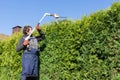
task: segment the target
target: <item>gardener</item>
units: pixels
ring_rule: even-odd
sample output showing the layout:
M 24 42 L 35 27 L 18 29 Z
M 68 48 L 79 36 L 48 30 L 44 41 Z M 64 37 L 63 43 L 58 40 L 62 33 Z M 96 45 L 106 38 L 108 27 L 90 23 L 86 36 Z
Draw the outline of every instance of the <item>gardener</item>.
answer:
M 26 80 L 27 78 L 28 77 L 33 76 L 37 78 L 35 79 L 38 79 L 39 73 L 39 55 L 38 57 L 39 50 L 38 45 L 38 41 L 40 41 L 44 39 L 45 39 L 45 35 L 40 28 L 39 23 L 36 27 L 36 28 L 40 35 L 38 36 L 30 36 L 29 40 L 25 40 L 26 37 L 31 33 L 32 29 L 32 27 L 28 25 L 29 26 L 24 26 L 23 30 L 23 34 L 24 34 L 22 38 L 20 39 L 18 44 L 16 48 L 16 50 L 17 52 L 23 50 L 24 50 L 22 57 L 22 71 L 21 80 Z

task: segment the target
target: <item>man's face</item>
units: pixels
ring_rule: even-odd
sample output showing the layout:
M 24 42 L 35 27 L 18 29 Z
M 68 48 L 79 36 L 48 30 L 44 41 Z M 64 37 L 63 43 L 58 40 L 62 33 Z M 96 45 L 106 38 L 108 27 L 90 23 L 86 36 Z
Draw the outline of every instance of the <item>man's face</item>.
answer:
M 28 36 L 32 31 L 32 28 L 29 28 L 29 31 L 27 32 Z

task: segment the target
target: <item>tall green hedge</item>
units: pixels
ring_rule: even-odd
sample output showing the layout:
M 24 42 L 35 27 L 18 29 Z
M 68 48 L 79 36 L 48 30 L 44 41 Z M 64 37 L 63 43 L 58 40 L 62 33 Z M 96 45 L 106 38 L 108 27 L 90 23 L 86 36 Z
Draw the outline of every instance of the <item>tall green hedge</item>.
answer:
M 20 39 L 21 34 L 15 34 L 17 35 L 13 35 L 9 38 L 5 38 L 7 39 L 5 40 L 0 41 L 0 80 L 19 80 L 20 79 L 21 65 L 21 53 L 17 53 L 16 50 L 16 46 L 18 42 L 18 39 Z
M 119 80 L 120 78 L 120 26 L 120 2 L 116 2 L 112 4 L 112 6 L 104 10 L 101 10 L 92 14 L 88 16 L 84 16 L 81 20 L 74 20 L 76 21 L 68 20 L 61 20 L 47 24 L 43 25 L 42 29 L 45 33 L 46 34 L 46 38 L 45 40 L 40 42 L 39 44 L 41 48 L 40 57 L 40 79 L 43 80 Z M 0 71 L 1 77 L 0 75 L 0 80 L 18 80 L 20 79 L 21 69 L 21 59 L 22 51 L 18 53 L 15 51 L 16 45 L 18 41 L 21 36 L 21 34 L 15 34 L 17 35 L 13 35 L 10 39 L 4 41 L 0 41 Z M 37 35 L 37 32 L 34 34 Z

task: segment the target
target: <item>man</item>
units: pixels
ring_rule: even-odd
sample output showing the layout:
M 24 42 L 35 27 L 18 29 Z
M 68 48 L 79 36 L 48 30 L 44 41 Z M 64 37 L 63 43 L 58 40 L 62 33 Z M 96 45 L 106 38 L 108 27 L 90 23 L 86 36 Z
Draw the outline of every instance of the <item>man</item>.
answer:
M 26 37 L 30 34 L 31 34 L 32 30 L 32 27 L 28 25 L 29 26 L 24 26 L 23 33 L 24 34 L 22 38 L 20 39 L 18 44 L 16 48 L 16 50 L 17 52 L 23 50 L 24 50 L 22 57 L 22 71 L 21 80 L 27 80 L 27 78 L 32 76 L 34 77 L 38 77 L 35 79 L 38 79 L 39 73 L 39 58 L 38 53 L 39 55 L 38 41 L 40 41 L 44 39 L 45 39 L 45 35 L 40 28 L 39 23 L 36 27 L 36 28 L 40 35 L 38 36 L 34 36 L 30 35 L 32 36 L 28 39 L 30 40 L 25 40 Z

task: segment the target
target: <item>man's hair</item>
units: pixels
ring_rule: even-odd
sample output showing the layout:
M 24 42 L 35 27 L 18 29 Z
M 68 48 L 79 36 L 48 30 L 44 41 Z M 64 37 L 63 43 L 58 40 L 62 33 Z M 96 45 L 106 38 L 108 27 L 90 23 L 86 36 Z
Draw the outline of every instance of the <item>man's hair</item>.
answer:
M 27 32 L 29 32 L 29 28 L 33 28 L 31 26 L 27 25 L 25 26 L 24 26 L 23 30 L 23 34 L 26 35 L 27 35 Z

